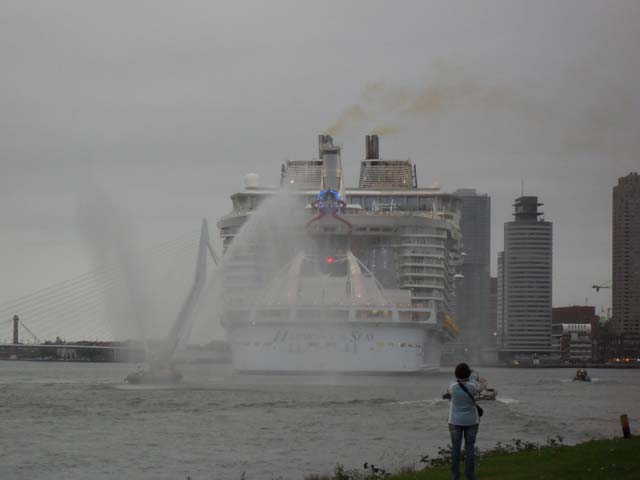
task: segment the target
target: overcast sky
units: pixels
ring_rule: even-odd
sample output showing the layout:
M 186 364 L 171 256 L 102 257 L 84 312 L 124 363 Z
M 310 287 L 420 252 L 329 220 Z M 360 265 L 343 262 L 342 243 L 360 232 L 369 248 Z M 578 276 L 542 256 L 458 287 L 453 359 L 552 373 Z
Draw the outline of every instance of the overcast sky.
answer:
M 446 1 L 274 2 L 150 1 L 1 1 L 0 11 L 0 302 L 92 269 L 96 256 L 82 219 L 97 190 L 144 240 L 156 244 L 198 228 L 199 218 L 209 217 L 216 237 L 215 220 L 230 209 L 229 195 L 241 188 L 244 174 L 256 171 L 264 184 L 276 184 L 283 159 L 306 159 L 316 155 L 317 134 L 331 128 L 342 149 L 349 184 L 355 185 L 366 133 L 377 128 L 388 133 L 381 138 L 382 157 L 413 159 L 422 187 L 439 182 L 445 191 L 473 187 L 492 196 L 492 268 L 495 273 L 495 253 L 502 248 L 503 223 L 511 219 L 512 204 L 524 179 L 526 195 L 538 195 L 554 228 L 554 305 L 609 303 L 609 292 L 595 293 L 589 286 L 611 278 L 611 194 L 618 177 L 640 169 L 640 7 L 639 1 Z

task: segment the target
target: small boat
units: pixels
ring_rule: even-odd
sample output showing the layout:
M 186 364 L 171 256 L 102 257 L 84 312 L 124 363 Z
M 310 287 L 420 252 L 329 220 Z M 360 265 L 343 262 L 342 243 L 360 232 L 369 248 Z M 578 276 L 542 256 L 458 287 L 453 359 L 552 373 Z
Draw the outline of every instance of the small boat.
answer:
M 483 378 L 480 378 L 480 384 L 481 388 L 480 393 L 476 396 L 476 400 L 495 400 L 497 396 L 497 390 L 493 388 L 489 388 L 488 385 L 487 380 Z
M 477 401 L 478 400 L 495 400 L 497 396 L 497 392 L 494 388 L 488 388 L 483 390 L 476 396 Z
M 588 374 L 586 369 L 580 368 L 576 371 L 575 378 L 574 376 L 573 381 L 578 381 L 589 382 L 592 380 L 591 379 Z
M 178 371 L 172 368 L 162 368 L 164 369 L 152 370 L 145 370 L 141 369 L 135 372 L 130 374 L 125 378 L 125 382 L 132 384 L 151 384 L 156 385 L 177 384 L 182 381 L 182 374 Z
M 479 383 L 480 381 L 480 392 L 475 395 L 475 400 L 495 400 L 497 396 L 497 390 L 493 388 L 488 388 L 486 379 L 480 378 Z M 451 400 L 451 394 L 447 392 L 441 396 L 443 400 Z

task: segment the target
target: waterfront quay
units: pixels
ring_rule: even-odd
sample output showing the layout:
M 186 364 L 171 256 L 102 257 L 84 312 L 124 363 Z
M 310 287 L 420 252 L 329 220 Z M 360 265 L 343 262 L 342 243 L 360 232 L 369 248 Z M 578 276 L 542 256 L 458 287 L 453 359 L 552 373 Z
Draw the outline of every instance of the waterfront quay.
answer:
M 110 362 L 141 363 L 145 361 L 146 357 L 144 346 L 138 343 L 86 341 L 68 342 L 56 341 L 58 342 L 47 342 L 40 344 L 0 344 L 0 360 L 22 360 L 45 361 L 77 361 Z

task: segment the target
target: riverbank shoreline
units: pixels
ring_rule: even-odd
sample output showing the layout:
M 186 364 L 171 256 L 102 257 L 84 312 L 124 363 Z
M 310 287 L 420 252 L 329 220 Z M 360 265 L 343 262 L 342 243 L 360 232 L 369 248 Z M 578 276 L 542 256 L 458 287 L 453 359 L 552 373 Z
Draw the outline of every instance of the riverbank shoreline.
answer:
M 498 368 L 521 369 L 572 369 L 574 370 L 579 368 L 592 369 L 640 369 L 640 363 L 620 364 L 593 364 L 589 363 L 579 364 L 563 364 L 559 363 L 557 364 L 547 364 L 535 365 L 529 364 L 514 366 L 506 364 L 474 364 L 474 368 L 480 369 L 483 368 Z M 454 368 L 456 365 L 447 365 L 448 368 Z
M 519 369 L 534 370 L 557 369 L 564 369 L 575 370 L 579 368 L 592 369 L 627 370 L 640 369 L 640 364 L 574 364 L 570 365 L 564 364 L 526 365 L 513 366 L 501 363 L 502 364 L 474 364 L 474 368 L 479 369 L 487 368 L 498 369 L 508 369 L 512 370 Z M 143 360 L 138 361 L 122 360 L 113 360 L 74 358 L 67 359 L 59 358 L 22 357 L 12 358 L 5 356 L 0 356 L 0 361 L 12 362 L 21 361 L 25 362 L 76 363 L 111 363 L 135 365 L 146 362 Z M 305 374 L 311 376 L 323 375 L 330 376 L 340 375 L 349 376 L 356 376 L 360 375 L 367 376 L 375 375 L 386 376 L 422 376 L 447 372 L 453 369 L 456 365 L 442 365 L 434 370 L 394 374 L 373 372 L 358 372 L 352 373 L 346 372 L 317 372 Z M 178 361 L 179 364 L 197 364 L 230 365 L 232 360 L 225 358 L 215 359 L 210 359 L 190 361 Z M 306 375 L 298 372 L 244 372 L 248 374 L 264 374 L 277 376 Z
M 485 480 L 511 479 L 518 480 L 564 479 L 597 480 L 615 478 L 619 480 L 640 480 L 640 474 L 640 437 L 633 437 L 628 439 L 621 438 L 593 440 L 570 446 L 562 445 L 552 441 L 544 445 L 516 441 L 520 446 L 517 451 L 508 451 L 510 447 L 499 446 L 487 452 L 481 452 L 476 461 L 476 477 Z M 425 468 L 421 466 L 409 467 L 389 476 L 381 469 L 365 464 L 367 468 L 360 471 L 346 471 L 338 465 L 333 475 L 306 475 L 303 480 L 371 480 L 383 478 L 390 480 L 446 480 L 451 478 L 451 468 L 442 455 L 433 465 Z M 460 471 L 464 471 L 463 464 Z

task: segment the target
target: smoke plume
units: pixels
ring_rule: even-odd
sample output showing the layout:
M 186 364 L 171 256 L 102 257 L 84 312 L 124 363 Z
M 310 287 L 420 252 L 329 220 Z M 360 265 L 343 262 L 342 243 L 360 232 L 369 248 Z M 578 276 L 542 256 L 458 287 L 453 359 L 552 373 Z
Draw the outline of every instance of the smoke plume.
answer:
M 582 79 L 581 88 L 597 91 L 599 95 L 580 96 L 580 89 L 568 88 L 547 91 L 544 97 L 537 96 L 536 85 L 509 85 L 483 79 L 473 75 L 462 67 L 440 60 L 433 63 L 431 79 L 420 87 L 401 86 L 380 81 L 367 85 L 360 95 L 358 102 L 345 109 L 327 132 L 334 135 L 366 131 L 380 135 L 393 135 L 417 123 L 436 120 L 451 114 L 469 112 L 503 117 L 519 124 L 524 142 L 520 146 L 523 152 L 544 147 L 549 155 L 574 157 L 594 152 L 611 161 L 636 159 L 640 154 L 639 106 L 637 100 L 615 85 L 605 88 L 586 77 Z M 500 148 L 500 143 L 488 145 L 484 147 Z M 527 143 L 534 139 L 539 142 L 533 147 Z
M 400 133 L 402 129 L 399 125 L 393 124 L 387 124 L 385 125 L 379 125 L 375 127 L 371 130 L 371 134 L 380 136 L 389 135 Z
M 357 125 L 367 120 L 369 114 L 365 109 L 365 108 L 359 105 L 351 105 L 343 110 L 336 122 L 327 129 L 326 133 L 333 136 L 341 133 L 352 126 Z
M 526 110 L 525 102 L 516 95 L 512 89 L 504 85 L 486 83 L 469 75 L 461 68 L 452 66 L 443 61 L 436 61 L 433 67 L 433 78 L 428 83 L 416 88 L 393 85 L 382 82 L 376 82 L 368 85 L 361 94 L 359 102 L 348 107 L 341 113 L 337 120 L 326 132 L 332 135 L 337 135 L 350 130 L 361 130 L 365 128 L 379 135 L 392 134 L 400 132 L 402 123 L 446 114 L 458 110 L 491 111 Z M 390 117 L 398 121 L 392 124 L 380 123 L 388 120 Z

